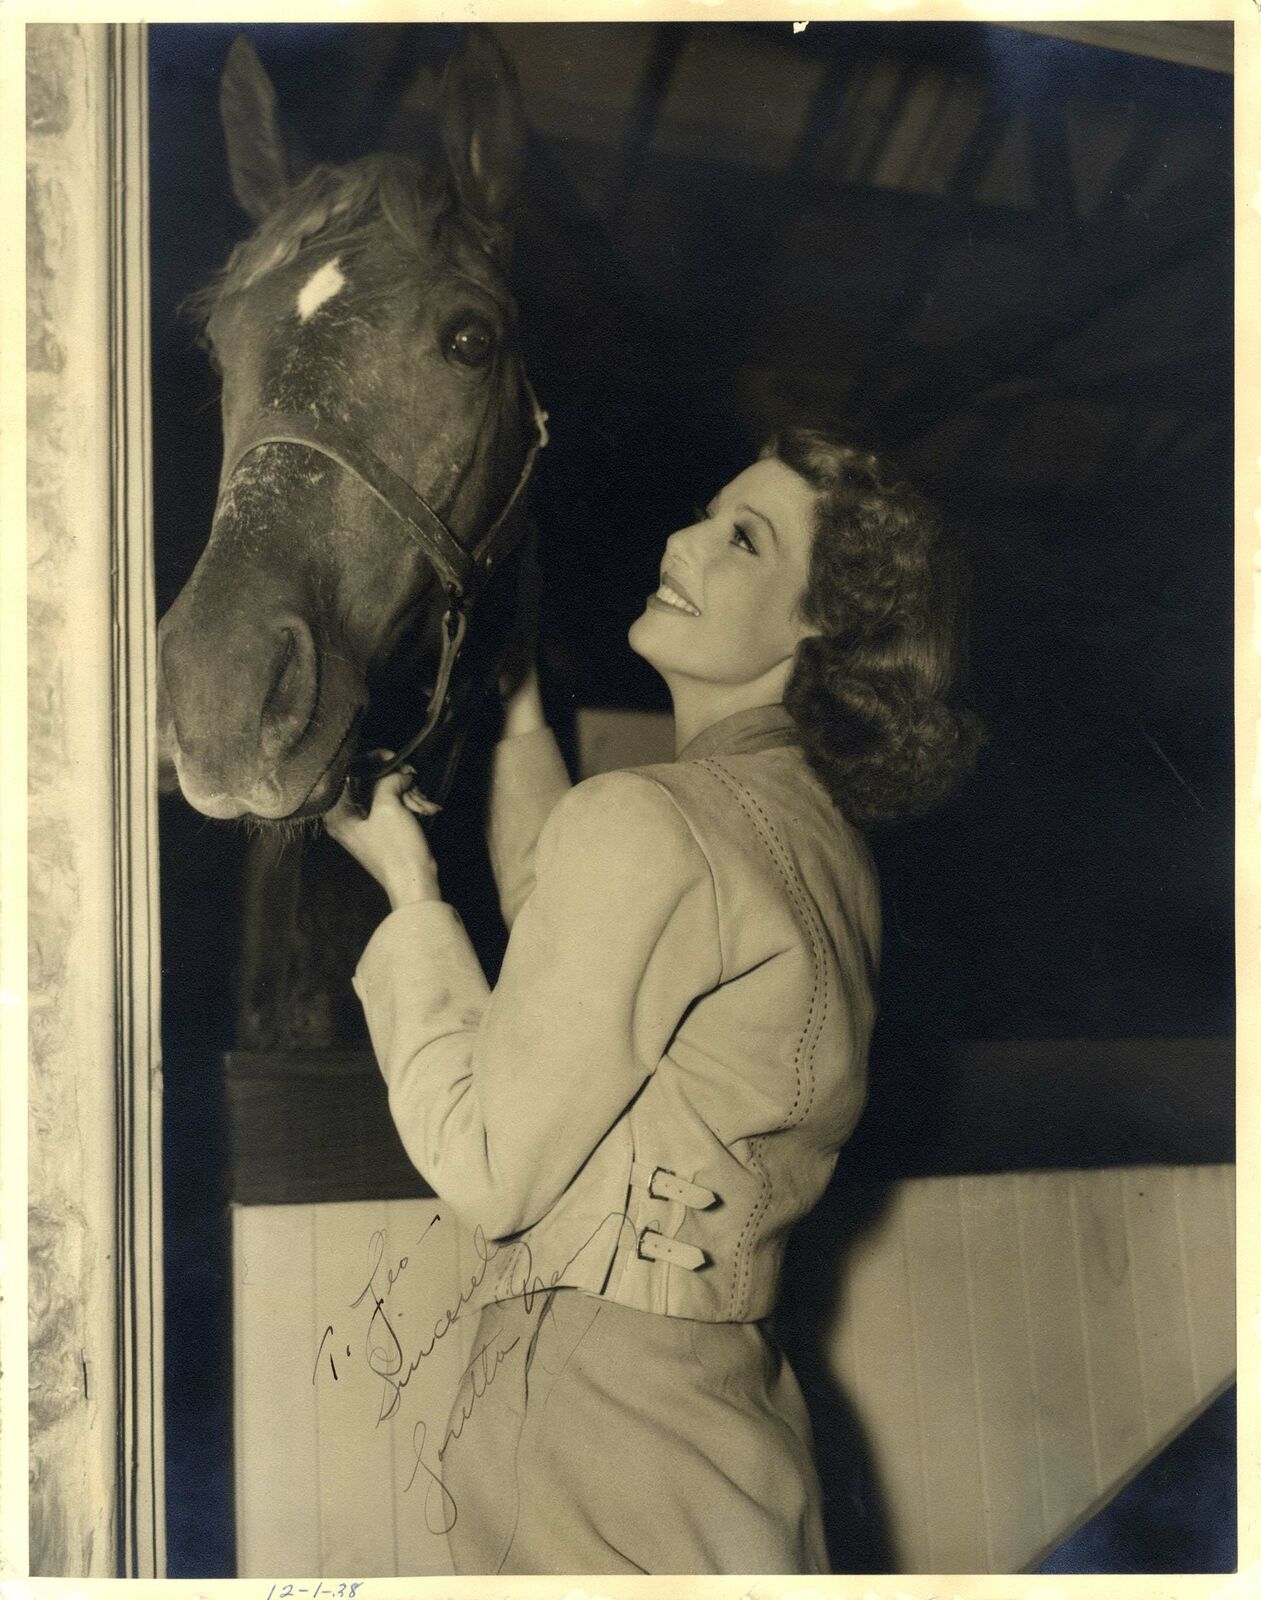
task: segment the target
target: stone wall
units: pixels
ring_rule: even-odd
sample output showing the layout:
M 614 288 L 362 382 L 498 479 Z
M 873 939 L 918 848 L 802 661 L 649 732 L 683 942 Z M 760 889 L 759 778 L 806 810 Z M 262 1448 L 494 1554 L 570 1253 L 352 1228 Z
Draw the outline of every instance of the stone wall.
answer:
M 109 321 L 107 153 L 107 35 L 104 27 L 43 25 L 27 28 L 29 916 L 30 1045 L 29 1110 L 30 1556 L 31 1575 L 115 1576 L 116 1393 L 114 952 Z

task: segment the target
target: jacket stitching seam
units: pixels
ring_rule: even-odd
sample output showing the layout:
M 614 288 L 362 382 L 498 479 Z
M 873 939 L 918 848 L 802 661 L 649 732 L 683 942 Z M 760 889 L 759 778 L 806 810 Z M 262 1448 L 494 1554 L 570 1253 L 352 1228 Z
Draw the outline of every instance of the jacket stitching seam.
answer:
M 770 1175 L 763 1161 L 761 1151 L 766 1135 L 758 1135 L 750 1144 L 750 1161 L 756 1163 L 761 1184 L 758 1196 L 742 1231 L 737 1248 L 738 1269 L 737 1281 L 733 1283 L 731 1305 L 733 1315 L 747 1302 L 748 1282 L 751 1269 L 751 1247 L 754 1229 L 769 1206 L 773 1186 Z
M 821 1028 L 827 1009 L 826 982 L 818 932 L 801 886 L 790 869 L 786 853 L 766 815 L 754 797 L 716 760 L 699 763 L 714 774 L 735 797 L 762 840 L 798 912 L 810 942 L 813 970 L 812 994 L 805 1024 L 794 1054 L 793 1065 L 797 1086 L 793 1104 L 786 1120 L 779 1126 L 786 1128 L 805 1117 L 813 1103 L 815 1083 L 810 1056 L 803 1059 L 806 1041 L 812 1030 L 821 987 L 823 991 L 823 1007 L 818 1021 Z M 760 1159 L 760 1136 L 750 1147 L 750 1161 L 756 1160 L 762 1182 L 762 1188 L 737 1241 L 735 1256 L 731 1305 L 733 1313 L 745 1295 L 751 1267 L 750 1250 L 753 1230 L 769 1204 L 772 1186 L 769 1174 Z M 801 1119 L 795 1118 L 802 1094 L 803 1068 L 809 1079 L 809 1094 Z
M 828 1007 L 826 974 L 822 951 L 822 941 L 816 918 L 772 824 L 757 800 L 717 761 L 709 760 L 702 763 L 719 777 L 736 797 L 762 839 L 797 910 L 810 942 L 813 971 L 811 1000 L 806 1020 L 793 1060 L 797 1089 L 792 1106 L 782 1127 L 795 1125 L 805 1119 L 812 1108 L 816 1085 L 813 1070 L 813 1039 L 810 1051 L 806 1054 L 806 1043 L 813 1033 L 815 1040 L 826 1019 Z M 804 1109 L 797 1115 L 803 1092 L 802 1075 L 804 1070 L 808 1086 Z M 749 810 L 751 804 L 757 816 Z
M 772 1187 L 770 1176 L 760 1158 L 761 1137 L 750 1142 L 749 1153 L 750 1163 L 756 1162 L 761 1184 L 758 1195 L 738 1238 L 733 1262 L 732 1311 L 734 1315 L 745 1298 L 751 1267 L 751 1251 L 753 1232 L 769 1204 Z M 749 809 L 743 789 L 717 762 L 707 761 L 702 763 L 734 796 L 766 847 L 794 903 L 797 899 L 783 866 L 762 826 Z M 800 1060 L 804 1042 L 817 997 L 818 963 L 815 959 L 815 986 L 805 1026 L 793 1057 L 793 1065 L 796 1087 L 793 1105 L 783 1126 L 790 1126 L 800 1100 L 802 1083 Z
M 804 1121 L 812 1109 L 817 1086 L 813 1065 L 814 1050 L 827 1019 L 828 1001 L 827 970 L 823 952 L 824 935 L 816 909 L 806 893 L 792 866 L 782 839 L 754 795 L 746 791 L 749 800 L 761 817 L 768 835 L 778 852 L 782 871 L 795 887 L 796 902 L 811 941 L 813 959 L 815 966 L 816 993 L 821 993 L 821 1005 L 805 1061 L 808 1072 L 808 1089 L 806 1105 L 797 1121 Z M 812 1018 L 809 1014 L 801 1045 L 804 1050 L 807 1035 L 811 1032 Z M 812 994 L 812 1012 L 815 998 Z

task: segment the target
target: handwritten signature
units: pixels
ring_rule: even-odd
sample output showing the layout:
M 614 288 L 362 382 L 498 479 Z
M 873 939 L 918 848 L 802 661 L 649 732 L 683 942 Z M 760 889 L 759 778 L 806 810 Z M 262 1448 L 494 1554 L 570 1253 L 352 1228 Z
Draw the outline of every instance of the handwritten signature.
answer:
M 543 1313 L 579 1258 L 600 1239 L 610 1255 L 618 1240 L 606 1236 L 611 1226 L 615 1236 L 631 1223 L 625 1210 L 608 1212 L 572 1254 L 551 1272 L 536 1271 L 530 1241 L 521 1238 L 502 1244 L 488 1240 L 479 1224 L 473 1231 L 472 1242 L 477 1264 L 452 1303 L 441 1311 L 419 1343 L 406 1351 L 386 1303 L 412 1259 L 403 1254 L 396 1264 L 386 1262 L 385 1230 L 373 1230 L 367 1245 L 368 1275 L 361 1291 L 348 1303 L 351 1310 L 371 1306 L 362 1337 L 367 1366 L 382 1383 L 375 1423 L 379 1425 L 398 1414 L 407 1385 L 457 1323 L 486 1278 L 492 1263 L 504 1256 L 503 1271 L 494 1291 L 494 1300 L 518 1303 L 523 1317 L 531 1317 L 541 1295 L 546 1295 Z M 451 1442 L 461 1437 L 480 1400 L 493 1383 L 502 1365 L 524 1334 L 509 1339 L 503 1328 L 477 1349 L 459 1377 L 452 1414 L 436 1453 L 439 1467 Z M 431 1532 L 442 1535 L 453 1527 L 459 1511 L 437 1468 L 424 1459 L 430 1429 L 424 1420 L 417 1420 L 411 1434 L 413 1465 L 404 1490 L 410 1490 L 419 1477 L 425 1484 L 425 1517 Z M 331 1322 L 321 1336 L 312 1373 L 313 1385 L 326 1358 L 334 1381 L 340 1381 L 333 1352 L 340 1342 Z M 441 1219 L 438 1212 L 429 1226 Z
M 499 1368 L 520 1341 L 521 1334 L 501 1345 L 496 1334 L 477 1350 L 461 1378 L 457 1396 L 468 1382 L 467 1399 L 461 1399 L 436 1452 L 440 1464 L 450 1442 L 460 1437 L 479 1400 L 493 1383 Z M 445 1534 L 453 1528 L 458 1517 L 458 1510 L 453 1496 L 439 1474 L 423 1460 L 428 1431 L 427 1422 L 420 1420 L 413 1426 L 412 1443 L 414 1465 L 403 1491 L 410 1491 L 418 1473 L 423 1472 L 426 1480 L 425 1509 L 426 1526 L 435 1534 Z

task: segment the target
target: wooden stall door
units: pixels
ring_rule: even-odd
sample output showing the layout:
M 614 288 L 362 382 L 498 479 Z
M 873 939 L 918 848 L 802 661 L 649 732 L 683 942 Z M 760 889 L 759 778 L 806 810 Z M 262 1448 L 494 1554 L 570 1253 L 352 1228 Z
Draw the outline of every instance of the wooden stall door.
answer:
M 899 1572 L 1016 1572 L 1031 1568 L 1105 1502 L 1231 1381 L 1234 1369 L 1232 1168 L 1185 1166 L 907 1180 L 847 1265 L 827 1343 L 834 1377 L 856 1410 L 874 1463 Z M 234 1215 L 237 1353 L 238 1574 L 257 1578 L 283 1571 L 343 1577 L 451 1572 L 443 1531 L 452 1513 L 433 1478 L 457 1381 L 469 1354 L 467 1321 L 434 1338 L 473 1270 L 466 1239 L 437 1200 L 237 1208 Z M 397 1367 L 395 1336 L 414 1372 L 402 1389 L 372 1369 Z M 390 1326 L 374 1318 L 369 1279 L 383 1299 Z

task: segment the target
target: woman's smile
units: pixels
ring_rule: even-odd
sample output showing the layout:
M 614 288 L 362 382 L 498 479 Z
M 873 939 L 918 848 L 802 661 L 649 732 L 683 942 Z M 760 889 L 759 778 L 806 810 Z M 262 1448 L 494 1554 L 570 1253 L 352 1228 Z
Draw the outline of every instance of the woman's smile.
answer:
M 693 706 L 696 717 L 724 715 L 737 701 L 755 705 L 776 702 L 799 640 L 811 630 L 798 614 L 798 602 L 805 589 L 813 540 L 816 493 L 799 475 L 775 459 L 759 459 L 719 491 L 695 522 L 669 535 L 659 567 L 659 585 L 630 629 L 629 644 L 664 676 L 675 703 L 677 730 L 680 692 L 691 703 L 700 692 L 706 704 Z M 680 619 L 693 624 L 685 629 L 676 625 Z
M 701 616 L 701 611 L 676 576 L 666 568 L 663 568 L 660 577 L 660 585 L 657 591 L 649 597 L 648 604 L 657 608 L 673 610 L 692 616 Z

